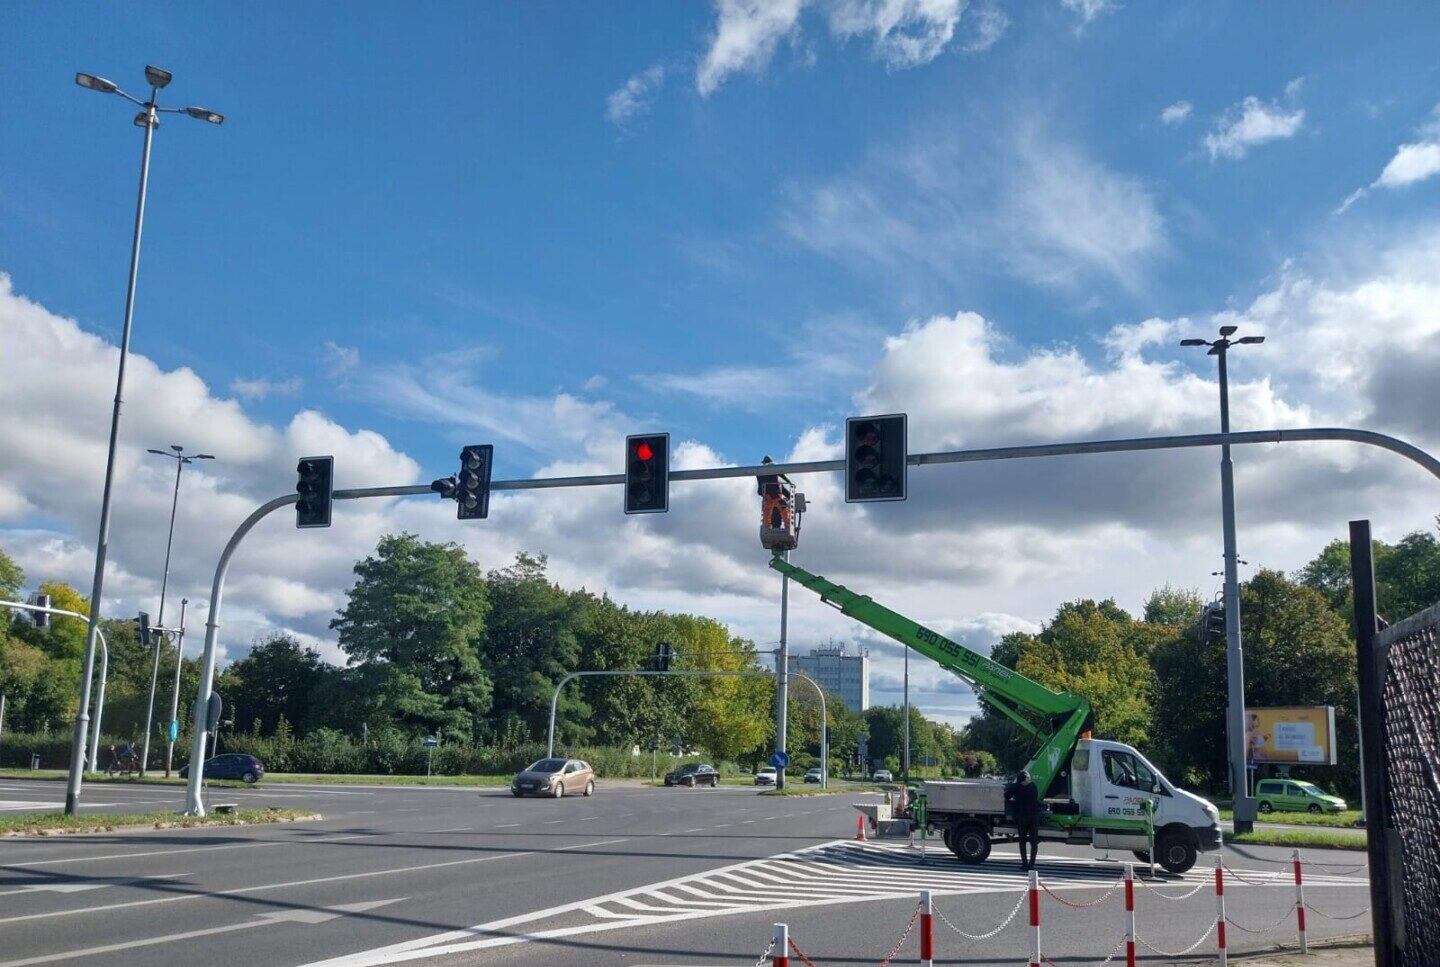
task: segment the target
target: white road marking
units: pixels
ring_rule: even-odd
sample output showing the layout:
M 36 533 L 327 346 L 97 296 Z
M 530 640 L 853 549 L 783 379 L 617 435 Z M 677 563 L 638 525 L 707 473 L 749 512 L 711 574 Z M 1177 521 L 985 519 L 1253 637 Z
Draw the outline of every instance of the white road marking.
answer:
M 493 827 L 497 829 L 508 828 L 513 828 L 522 825 L 521 823 L 509 823 L 507 824 L 501 824 Z
M 161 880 L 172 879 L 188 875 L 188 873 L 175 873 L 171 874 L 161 874 L 96 881 L 27 884 L 12 890 L 0 891 L 0 896 L 39 892 L 75 893 L 115 886 L 133 885 L 151 880 Z
M 684 831 L 685 834 L 696 833 L 704 831 L 704 828 L 695 828 L 693 829 L 688 829 Z
M 234 924 L 124 942 L 11 961 L 0 962 L 0 967 L 22 967 L 120 951 L 175 942 L 285 922 L 313 925 L 403 900 L 409 898 L 396 898 L 384 900 L 367 901 L 318 909 L 294 909 L 262 913 L 249 920 Z
M 186 853 L 269 847 L 324 844 L 385 835 L 380 833 L 346 835 L 308 840 L 269 840 L 213 846 L 158 850 L 134 853 L 120 853 L 86 857 L 72 857 L 3 864 L 6 869 L 44 867 L 66 864 L 123 860 L 163 855 L 168 856 Z
M 66 916 L 201 899 L 252 894 L 266 891 L 380 877 L 394 874 L 426 871 L 541 854 L 544 850 L 528 850 L 397 868 L 366 871 L 305 880 L 291 881 L 209 892 L 117 903 L 75 910 L 66 910 L 0 918 L 1 924 L 52 918 L 58 916 Z M 594 843 L 576 844 L 547 852 L 557 852 L 608 845 L 624 841 L 624 839 L 613 839 Z

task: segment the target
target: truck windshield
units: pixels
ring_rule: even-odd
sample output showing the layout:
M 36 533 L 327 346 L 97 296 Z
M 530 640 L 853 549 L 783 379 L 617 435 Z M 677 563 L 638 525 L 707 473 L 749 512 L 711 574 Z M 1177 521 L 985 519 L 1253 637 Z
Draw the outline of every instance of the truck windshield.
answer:
M 1152 769 L 1131 753 L 1108 749 L 1103 751 L 1103 762 L 1107 778 L 1113 785 L 1150 792 L 1158 792 L 1162 789 Z

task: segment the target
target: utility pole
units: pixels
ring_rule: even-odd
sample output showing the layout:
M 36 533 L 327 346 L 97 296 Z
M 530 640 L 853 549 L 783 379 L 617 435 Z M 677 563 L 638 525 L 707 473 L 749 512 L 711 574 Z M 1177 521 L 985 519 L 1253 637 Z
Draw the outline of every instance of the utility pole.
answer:
M 182 598 L 182 609 L 180 625 L 176 639 L 176 663 L 169 723 L 167 723 L 167 742 L 165 766 L 165 777 L 170 778 L 173 760 L 174 740 L 169 737 L 170 723 L 177 722 L 181 677 L 186 608 L 188 604 L 188 598 Z
M 1230 444 L 1222 443 L 1221 479 L 1224 580 L 1228 698 L 1226 719 L 1230 782 L 1233 804 L 1233 829 L 1235 833 L 1251 832 L 1257 813 L 1255 801 L 1251 798 L 1248 770 L 1243 651 L 1241 637 L 1233 469 Z M 1234 345 L 1263 343 L 1264 336 L 1248 336 L 1231 341 L 1237 326 L 1228 325 L 1220 327 L 1218 340 L 1182 339 L 1181 346 L 1209 346 L 1208 355 L 1217 356 L 1220 400 L 1221 433 L 1230 434 L 1227 352 Z
M 903 687 L 904 697 L 902 781 L 908 788 L 910 761 L 910 708 L 908 692 L 908 664 L 909 648 L 907 644 L 904 648 L 904 682 Z
M 789 580 L 788 576 L 782 576 L 781 616 L 779 649 L 777 653 L 776 739 L 775 748 L 777 753 L 785 753 L 787 748 L 788 668 L 788 598 Z M 776 789 L 783 789 L 785 784 L 785 768 L 777 768 Z M 782 556 L 788 562 L 789 551 L 783 551 Z

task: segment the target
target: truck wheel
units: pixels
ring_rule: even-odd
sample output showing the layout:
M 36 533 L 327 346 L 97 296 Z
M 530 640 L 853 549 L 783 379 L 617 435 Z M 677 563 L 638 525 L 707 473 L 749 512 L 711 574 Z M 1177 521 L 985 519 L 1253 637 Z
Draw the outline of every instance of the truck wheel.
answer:
M 1146 864 L 1150 863 L 1150 852 L 1147 850 L 1133 850 L 1133 855 L 1141 862 Z
M 1156 842 L 1156 858 L 1160 866 L 1168 872 L 1174 874 L 1182 874 L 1188 871 L 1194 866 L 1197 859 L 1197 850 L 1192 837 L 1182 832 L 1161 833 Z
M 987 830 L 979 824 L 971 823 L 947 830 L 945 836 L 945 842 L 955 856 L 963 862 L 970 864 L 980 864 L 986 860 L 990 854 L 992 846 Z

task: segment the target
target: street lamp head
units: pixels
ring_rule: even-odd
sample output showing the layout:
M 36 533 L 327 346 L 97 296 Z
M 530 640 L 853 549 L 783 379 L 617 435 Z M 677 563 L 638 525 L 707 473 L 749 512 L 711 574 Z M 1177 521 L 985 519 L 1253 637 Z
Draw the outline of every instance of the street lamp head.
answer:
M 1219 333 L 1222 337 L 1228 337 L 1238 330 L 1238 326 L 1234 325 L 1228 325 L 1224 326 L 1220 326 Z
M 180 452 L 184 449 L 182 445 L 171 444 L 170 449 L 176 452 Z
M 148 111 L 140 111 L 135 117 L 133 122 L 136 127 L 149 127 L 152 125 L 158 128 L 159 124 L 158 117 L 152 118 Z
M 154 66 L 147 65 L 145 69 L 145 75 L 147 80 L 153 88 L 162 89 L 168 85 L 171 81 L 173 76 L 171 72 Z
M 1240 344 L 1262 344 L 1265 340 L 1265 336 L 1246 336 L 1237 341 Z
M 215 459 L 214 455 L 201 453 L 203 454 L 195 454 L 193 458 L 196 459 L 206 460 Z
M 220 114 L 199 106 L 193 106 L 185 108 L 185 113 L 194 118 L 207 121 L 210 123 L 218 125 L 223 123 L 225 117 Z
M 75 78 L 77 85 L 102 93 L 112 94 L 118 91 L 117 85 L 106 79 L 78 71 Z
M 1208 345 L 1207 340 L 1196 338 L 1188 338 L 1181 341 L 1180 345 L 1184 347 L 1188 347 Z

